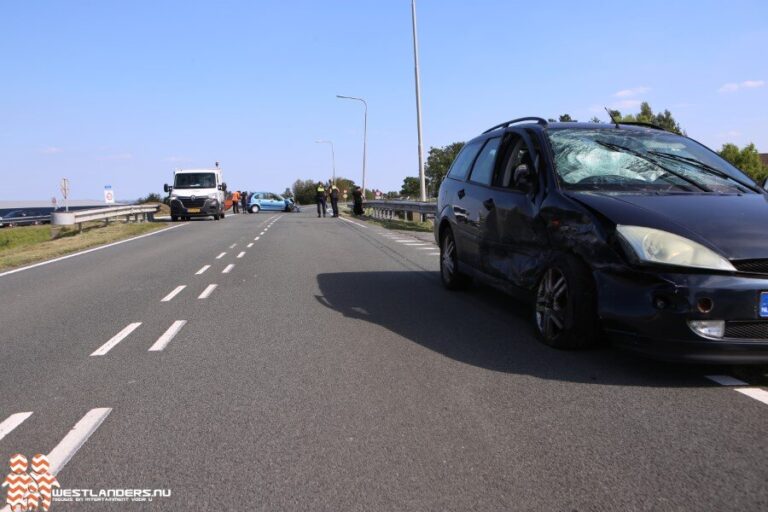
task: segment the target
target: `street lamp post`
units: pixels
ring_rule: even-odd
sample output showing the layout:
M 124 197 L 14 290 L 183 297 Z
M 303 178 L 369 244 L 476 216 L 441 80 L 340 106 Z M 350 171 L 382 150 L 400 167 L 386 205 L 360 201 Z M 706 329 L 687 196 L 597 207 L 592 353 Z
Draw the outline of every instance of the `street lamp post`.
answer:
M 418 151 L 420 188 L 421 202 L 426 201 L 426 189 L 423 156 L 422 133 L 421 107 L 420 84 L 418 52 L 418 45 L 416 15 L 416 7 L 415 0 L 412 0 L 412 18 L 413 36 L 414 58 L 415 80 L 416 99 L 417 121 Z
M 362 182 L 363 198 L 365 197 L 366 183 L 366 161 L 367 139 L 367 102 L 362 98 L 339 95 L 335 96 L 340 99 L 345 99 L 359 101 L 364 104 L 364 134 L 363 155 L 362 178 Z
M 316 140 L 315 143 L 323 144 L 322 143 L 330 144 L 332 153 L 332 165 L 333 177 L 332 179 L 334 186 L 336 182 L 335 163 L 335 154 L 334 149 L 333 142 L 329 140 Z

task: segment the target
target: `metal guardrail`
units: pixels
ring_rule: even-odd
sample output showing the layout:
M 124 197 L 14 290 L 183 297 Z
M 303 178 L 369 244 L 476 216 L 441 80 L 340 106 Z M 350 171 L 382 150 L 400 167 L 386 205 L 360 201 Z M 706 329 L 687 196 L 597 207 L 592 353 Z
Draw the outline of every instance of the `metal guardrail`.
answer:
M 372 209 L 374 218 L 393 218 L 400 212 L 404 213 L 406 217 L 410 217 L 409 220 L 422 221 L 428 218 L 434 218 L 436 211 L 436 203 L 409 201 L 368 200 L 363 203 L 363 209 Z
M 133 217 L 135 221 L 139 221 L 139 215 L 145 221 L 153 219 L 154 214 L 159 211 L 160 205 L 130 205 L 66 212 L 54 212 L 51 216 L 51 221 L 53 225 L 72 225 L 77 224 L 81 226 L 85 222 L 103 220 L 108 223 L 110 219 L 125 216 L 127 222 Z

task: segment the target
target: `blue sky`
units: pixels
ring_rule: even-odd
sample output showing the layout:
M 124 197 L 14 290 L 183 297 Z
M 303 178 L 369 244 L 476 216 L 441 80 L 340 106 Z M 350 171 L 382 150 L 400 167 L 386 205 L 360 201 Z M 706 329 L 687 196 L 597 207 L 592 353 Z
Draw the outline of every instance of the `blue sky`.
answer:
M 69 177 L 74 198 L 101 198 L 104 185 L 112 185 L 119 200 L 161 191 L 174 168 L 207 167 L 220 160 L 230 188 L 282 191 L 297 178 L 328 178 L 331 166 L 329 147 L 313 141 L 330 138 L 335 144 L 338 174 L 360 181 L 362 154 L 362 104 L 335 99 L 336 93 L 363 97 L 369 102 L 368 187 L 398 191 L 404 177 L 418 172 L 410 10 L 409 0 L 304 1 L 44 1 L 8 0 L 3 4 L 0 26 L 1 73 L 0 80 L 0 199 L 47 199 L 58 193 L 59 178 Z M 553 117 L 565 112 L 580 120 L 604 116 L 603 105 L 634 113 L 642 100 L 657 110 L 668 108 L 690 135 L 717 150 L 723 142 L 755 143 L 762 152 L 768 152 L 768 8 L 766 0 L 604 2 L 419 0 L 418 7 L 425 149 L 470 138 L 498 122 L 525 115 Z

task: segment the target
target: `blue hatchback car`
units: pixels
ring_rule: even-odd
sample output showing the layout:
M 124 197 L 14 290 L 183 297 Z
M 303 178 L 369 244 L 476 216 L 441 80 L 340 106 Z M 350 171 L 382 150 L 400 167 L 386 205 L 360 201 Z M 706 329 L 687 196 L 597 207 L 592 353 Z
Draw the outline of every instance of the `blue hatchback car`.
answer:
M 294 205 L 293 201 L 278 194 L 267 192 L 255 192 L 250 195 L 248 202 L 248 208 L 251 213 L 258 213 L 262 210 L 269 211 L 284 211 L 289 212 L 294 209 Z

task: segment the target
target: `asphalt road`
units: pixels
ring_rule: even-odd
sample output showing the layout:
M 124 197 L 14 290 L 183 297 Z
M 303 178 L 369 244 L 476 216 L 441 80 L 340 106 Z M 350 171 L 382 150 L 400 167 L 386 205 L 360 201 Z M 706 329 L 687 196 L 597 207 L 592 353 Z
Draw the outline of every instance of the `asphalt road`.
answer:
M 705 375 L 728 373 L 728 369 L 656 363 L 610 348 L 584 352 L 555 351 L 535 342 L 529 308 L 484 287 L 451 294 L 440 287 L 437 251 L 429 236 L 395 233 L 356 221 L 317 217 L 311 212 L 230 216 L 222 222 L 194 222 L 113 247 L 0 277 L 0 455 L 48 453 L 64 489 L 168 489 L 172 495 L 145 502 L 54 502 L 52 510 L 716 510 L 768 510 L 768 403 L 760 402 L 762 388 L 718 385 Z

